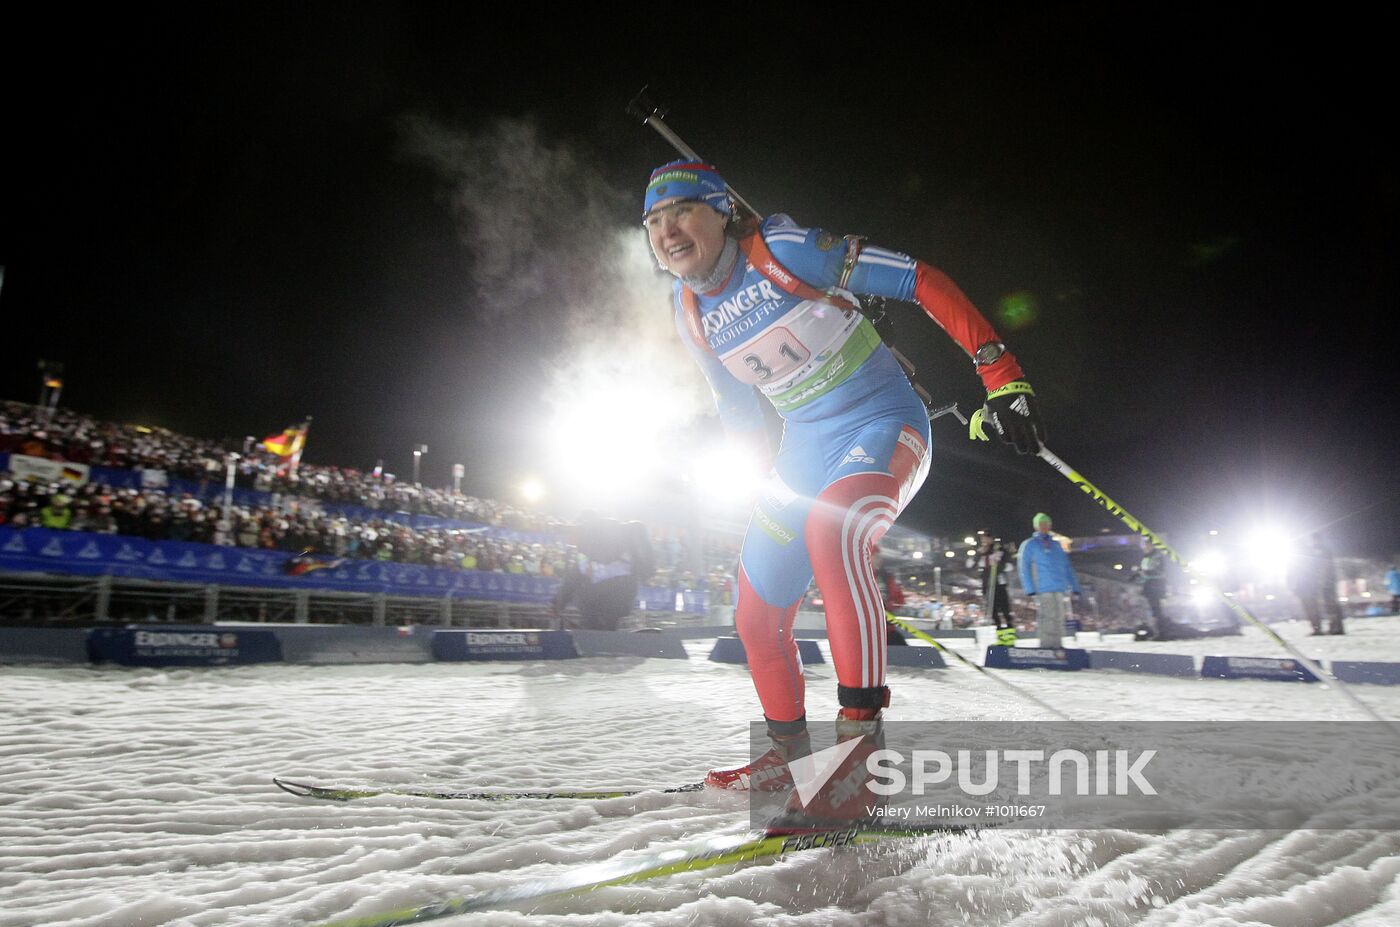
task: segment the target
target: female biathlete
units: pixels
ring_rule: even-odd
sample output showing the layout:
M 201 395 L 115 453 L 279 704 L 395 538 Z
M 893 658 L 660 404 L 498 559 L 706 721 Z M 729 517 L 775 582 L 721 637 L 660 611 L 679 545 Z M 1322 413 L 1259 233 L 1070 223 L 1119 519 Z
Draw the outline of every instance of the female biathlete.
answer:
M 761 220 L 739 213 L 722 177 L 707 163 L 679 160 L 655 169 L 645 192 L 643 222 L 659 265 L 675 276 L 675 319 L 680 335 L 708 379 L 729 436 L 772 461 L 771 471 L 753 512 L 741 551 L 735 619 L 774 748 L 742 769 L 711 771 L 706 784 L 728 788 L 786 789 L 792 782 L 786 763 L 809 753 L 803 679 L 792 629 L 797 608 L 814 576 L 824 599 L 829 641 L 838 680 L 837 739 L 865 738 L 831 782 L 838 785 L 845 771 L 863 775 L 863 759 L 880 741 L 880 715 L 891 697 L 885 683 L 886 634 L 883 605 L 871 561 L 872 550 L 921 485 L 929 468 L 928 412 L 894 356 L 858 309 L 861 293 L 916 302 L 968 353 L 987 390 L 986 421 L 1022 454 L 1038 452 L 1043 435 L 1033 392 L 990 324 L 945 274 L 909 256 L 797 224 L 781 213 Z M 795 812 L 811 820 L 852 820 L 869 797 L 859 789 L 828 788 Z M 757 392 L 774 406 L 785 422 L 781 448 L 771 456 Z

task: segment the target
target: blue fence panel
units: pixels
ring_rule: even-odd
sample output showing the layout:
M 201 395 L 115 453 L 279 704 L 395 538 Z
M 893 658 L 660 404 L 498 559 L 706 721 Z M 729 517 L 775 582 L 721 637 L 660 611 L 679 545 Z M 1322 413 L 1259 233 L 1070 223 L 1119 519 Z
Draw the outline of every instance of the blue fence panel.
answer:
M 1034 669 L 1075 670 L 1086 669 L 1089 665 L 1088 652 L 1082 649 L 1054 648 L 1029 648 L 998 646 L 988 646 L 984 666 L 989 668 L 1012 669 Z
M 736 637 L 719 637 L 709 657 L 710 661 L 728 663 L 747 663 L 747 656 L 742 641 Z M 797 643 L 799 655 L 804 666 L 818 665 L 826 662 L 816 641 L 811 639 L 797 639 Z
M 438 630 L 433 633 L 432 648 L 435 659 L 442 661 L 506 661 L 577 658 L 579 654 L 571 634 L 566 631 L 542 630 L 519 630 L 515 631 L 493 630 Z
M 113 662 L 121 665 L 150 667 L 238 665 L 282 661 L 283 657 L 280 641 L 272 631 L 218 628 L 207 626 L 163 626 L 115 629 L 94 629 L 89 632 L 87 643 L 90 659 L 94 662 Z
M 638 587 L 637 607 L 645 611 L 658 612 L 678 612 L 687 614 L 706 615 L 708 611 L 708 593 L 704 590 L 685 589 L 668 586 L 643 586 Z
M 297 576 L 288 575 L 285 564 L 295 555 L 285 552 L 168 541 L 154 542 L 132 537 L 31 528 L 19 529 L 0 527 L 0 570 L 87 575 L 102 575 L 168 581 L 290 589 L 316 589 L 411 596 L 452 597 L 526 603 L 549 603 L 559 584 L 554 578 L 430 567 L 384 561 L 346 560 Z
M 1236 679 L 1259 679 L 1285 681 L 1318 682 L 1318 678 L 1296 660 L 1258 657 L 1216 656 L 1205 656 L 1200 676 Z
M 1129 672 L 1162 675 L 1193 677 L 1197 676 L 1197 670 L 1193 656 L 1184 654 L 1094 650 L 1088 652 L 1090 669 L 1114 669 Z
M 1342 682 L 1349 682 L 1394 685 L 1400 685 L 1400 663 L 1336 660 L 1331 662 L 1330 669 Z

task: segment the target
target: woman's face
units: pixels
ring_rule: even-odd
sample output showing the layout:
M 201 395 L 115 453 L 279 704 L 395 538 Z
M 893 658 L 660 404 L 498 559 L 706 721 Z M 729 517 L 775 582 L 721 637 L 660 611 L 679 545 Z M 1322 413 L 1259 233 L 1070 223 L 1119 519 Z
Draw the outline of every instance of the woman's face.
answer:
M 664 268 L 677 277 L 702 277 L 714 270 L 723 249 L 726 217 L 707 205 L 694 200 L 674 198 L 661 201 L 649 212 L 644 221 L 652 249 L 657 259 Z

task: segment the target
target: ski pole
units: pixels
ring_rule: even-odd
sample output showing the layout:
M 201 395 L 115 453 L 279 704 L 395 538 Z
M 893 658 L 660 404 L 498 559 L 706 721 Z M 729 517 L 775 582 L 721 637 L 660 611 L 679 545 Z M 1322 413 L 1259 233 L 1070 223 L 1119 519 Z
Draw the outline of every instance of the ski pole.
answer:
M 703 158 L 680 138 L 665 122 L 666 109 L 653 102 L 646 94 L 649 85 L 643 87 L 627 105 L 626 112 L 652 128 L 681 154 L 690 160 L 704 162 Z M 754 218 L 761 218 L 761 214 L 756 210 L 730 185 L 726 181 L 726 189 L 736 202 Z
M 988 589 L 985 600 L 985 610 L 983 616 L 983 620 L 990 618 L 996 623 L 992 617 L 995 605 L 995 594 L 999 568 L 999 563 L 991 560 L 991 551 L 985 555 L 989 561 Z
M 1304 655 L 1285 639 L 1224 591 L 1217 583 L 1193 570 L 1165 541 L 1047 448 L 1042 445 L 1038 455 L 1068 479 L 1105 510 L 1119 519 L 1133 531 L 1147 539 L 1187 573 L 1215 594 L 1240 618 L 1258 629 L 1285 649 L 1317 678 L 1331 680 L 1341 692 L 1366 714 L 1387 728 L 1391 733 L 1400 738 L 1400 729 L 1389 719 L 1385 718 L 1364 702 L 1341 680 Z
M 980 665 L 968 659 L 959 653 L 943 645 L 930 635 L 898 618 L 886 609 L 885 616 L 887 621 L 902 631 L 912 635 L 936 648 L 943 653 L 951 656 L 963 664 L 1011 690 L 1018 695 L 1057 717 L 1076 726 L 1080 726 L 1079 722 L 1063 713 L 1053 706 Z

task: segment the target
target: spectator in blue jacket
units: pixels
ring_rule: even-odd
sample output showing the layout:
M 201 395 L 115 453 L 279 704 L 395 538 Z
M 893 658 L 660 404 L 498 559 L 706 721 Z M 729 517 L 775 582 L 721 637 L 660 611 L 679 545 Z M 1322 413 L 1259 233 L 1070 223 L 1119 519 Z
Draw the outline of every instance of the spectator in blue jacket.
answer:
M 1387 589 L 1391 596 L 1390 611 L 1391 614 L 1400 614 L 1400 568 L 1393 564 L 1386 573 L 1386 581 Z
M 1052 521 L 1046 513 L 1038 513 L 1033 520 L 1034 534 L 1021 544 L 1018 555 L 1019 572 L 1023 590 L 1027 596 L 1035 597 L 1037 602 L 1039 647 L 1058 648 L 1062 646 L 1065 624 L 1070 607 L 1067 597 L 1069 593 L 1080 595 L 1080 587 L 1064 548 L 1051 535 Z

